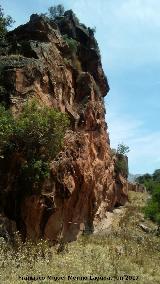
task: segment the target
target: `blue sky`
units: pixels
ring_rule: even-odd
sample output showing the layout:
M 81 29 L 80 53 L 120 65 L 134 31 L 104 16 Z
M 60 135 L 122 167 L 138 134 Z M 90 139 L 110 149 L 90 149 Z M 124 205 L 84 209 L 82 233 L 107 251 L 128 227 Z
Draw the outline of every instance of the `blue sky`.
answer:
M 107 113 L 106 118 L 110 135 L 111 143 L 112 148 L 116 148 L 118 143 L 122 142 L 126 144 L 130 147 L 129 160 L 129 171 L 134 174 L 147 172 L 152 173 L 155 169 L 160 168 L 160 130 L 159 126 L 160 110 L 160 10 L 160 0 L 63 0 L 59 1 L 49 0 L 29 0 L 25 2 L 21 0 L 1 0 L 0 2 L 6 13 L 11 15 L 16 21 L 15 26 L 27 22 L 31 14 L 37 12 L 45 12 L 48 7 L 61 3 L 68 9 L 72 8 L 82 22 L 91 27 L 96 27 L 96 37 L 98 41 L 102 57 L 102 64 L 108 78 L 111 90 L 105 100 Z

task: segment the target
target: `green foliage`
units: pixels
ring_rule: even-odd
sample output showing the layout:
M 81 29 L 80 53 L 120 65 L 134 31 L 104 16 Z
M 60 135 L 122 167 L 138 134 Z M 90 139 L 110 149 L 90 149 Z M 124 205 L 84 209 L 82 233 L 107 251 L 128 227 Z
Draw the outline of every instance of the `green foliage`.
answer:
M 157 182 L 160 182 L 160 169 L 158 169 L 154 171 L 153 176 L 153 180 Z
M 63 38 L 65 40 L 69 47 L 70 52 L 73 54 L 75 54 L 77 51 L 78 43 L 75 39 L 71 38 L 70 38 L 66 35 L 64 35 Z
M 38 156 L 42 156 L 48 159 L 50 158 L 54 158 L 57 153 L 60 149 L 65 131 L 68 125 L 68 120 L 66 115 L 54 109 L 49 108 L 45 106 L 42 107 L 38 105 L 37 101 L 31 101 L 24 106 L 23 112 L 19 116 L 17 120 L 17 125 L 15 133 L 16 138 L 19 146 L 19 140 L 23 151 L 28 158 Z
M 115 165 L 115 171 L 118 173 L 120 173 L 124 176 L 128 176 L 128 167 L 127 163 L 125 159 L 117 159 Z
M 5 16 L 4 13 L 4 11 L 1 5 L 0 6 L 0 40 L 4 39 L 4 38 L 6 34 L 7 30 L 8 27 L 12 27 L 11 26 L 14 22 L 14 21 L 11 16 L 7 16 L 9 15 Z
M 152 174 L 154 175 L 146 174 L 145 174 L 141 176 L 136 179 L 136 182 L 138 182 L 146 187 L 147 191 L 149 191 L 151 195 L 151 198 L 144 209 L 145 216 L 153 221 L 155 221 L 159 226 L 160 224 L 160 169 L 158 169 Z
M 160 184 L 160 171 L 158 168 L 153 174 L 153 175 L 147 173 L 143 175 L 138 177 L 136 180 L 136 182 L 137 182 L 144 185 L 149 192 L 153 192 L 155 187 Z
M 152 192 L 152 196 L 144 210 L 145 214 L 145 216 L 149 218 L 154 221 L 160 225 L 160 184 L 156 184 L 158 185 L 155 185 Z
M 0 105 L 0 154 L 2 158 L 3 156 L 3 150 L 6 146 L 7 145 L 10 138 L 13 133 L 15 128 L 15 124 L 13 118 L 11 114 L 8 110 L 5 110 L 4 106 Z
M 122 143 L 123 144 L 118 144 L 118 146 L 116 152 L 116 157 L 115 170 L 117 173 L 121 173 L 123 176 L 128 177 L 128 161 L 126 155 L 130 150 L 129 151 L 129 147 Z M 112 152 L 114 153 L 113 150 Z
M 141 184 L 145 184 L 145 182 L 148 182 L 152 180 L 152 176 L 150 174 L 147 174 L 140 176 L 136 178 L 136 182 L 140 183 Z
M 48 10 L 48 15 L 49 19 L 53 20 L 57 17 L 60 17 L 64 15 L 65 10 L 63 5 L 61 4 L 53 6 L 51 6 Z
M 38 182 L 44 179 L 45 178 L 49 177 L 49 162 L 44 162 L 46 161 L 33 159 L 31 161 L 27 161 L 22 165 L 21 170 L 21 179 L 26 182 L 29 183 L 33 184 L 34 182 Z
M 117 151 L 118 154 L 126 155 L 130 150 L 128 146 L 122 143 L 120 144 L 118 144 Z
M 57 154 L 60 150 L 63 142 L 64 135 L 66 130 L 69 125 L 69 121 L 66 114 L 60 112 L 54 109 L 44 106 L 40 106 L 36 100 L 26 103 L 22 112 L 18 117 L 14 119 L 10 113 L 1 106 L 0 109 L 0 150 L 4 155 L 5 159 L 5 154 L 10 149 L 13 154 L 13 151 L 20 154 L 24 161 L 21 167 L 21 174 L 24 179 L 30 182 L 39 181 L 48 176 L 49 174 L 49 161 L 55 158 Z

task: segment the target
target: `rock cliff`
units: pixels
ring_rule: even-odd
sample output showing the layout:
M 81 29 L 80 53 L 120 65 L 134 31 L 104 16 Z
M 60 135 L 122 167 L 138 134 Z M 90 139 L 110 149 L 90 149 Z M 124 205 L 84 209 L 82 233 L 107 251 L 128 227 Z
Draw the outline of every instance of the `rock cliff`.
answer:
M 127 173 L 116 167 L 117 161 L 121 161 L 124 157 L 118 157 L 111 151 L 109 137 L 105 120 L 104 96 L 109 92 L 108 82 L 102 68 L 100 54 L 93 30 L 80 23 L 72 11 L 66 11 L 63 17 L 59 17 L 53 22 L 42 16 L 32 15 L 29 22 L 8 33 L 8 40 L 9 44 L 0 50 L 0 69 L 2 86 L 0 100 L 5 103 L 7 107 L 11 109 L 14 115 L 20 112 L 25 102 L 35 97 L 44 104 L 50 107 L 58 108 L 61 112 L 65 112 L 70 116 L 71 126 L 66 134 L 63 148 L 56 158 L 50 164 L 50 175 L 42 184 L 37 194 L 33 188 L 27 189 L 27 184 L 19 184 L 18 178 L 18 168 L 22 159 L 15 153 L 7 160 L 0 159 L 0 168 L 1 216 L 15 222 L 18 230 L 26 237 L 35 240 L 42 238 L 48 239 L 54 242 L 60 237 L 64 242 L 74 240 L 83 232 L 92 232 L 97 223 L 101 222 L 106 217 L 108 212 L 116 206 L 125 204 L 128 199 Z

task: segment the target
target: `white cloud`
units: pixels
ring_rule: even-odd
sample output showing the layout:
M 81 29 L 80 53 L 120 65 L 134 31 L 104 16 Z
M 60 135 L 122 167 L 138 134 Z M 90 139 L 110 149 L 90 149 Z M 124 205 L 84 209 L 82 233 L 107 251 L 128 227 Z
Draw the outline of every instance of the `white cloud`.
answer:
M 130 150 L 128 155 L 129 159 L 129 164 L 130 172 L 135 174 L 138 173 L 144 174 L 142 173 L 148 172 L 152 173 L 155 169 L 160 167 L 159 165 L 160 161 L 160 131 L 153 131 L 149 133 L 144 127 L 144 122 L 137 120 L 132 117 L 123 114 L 119 117 L 118 114 L 113 113 L 109 114 L 107 118 L 111 143 L 111 148 L 116 148 L 119 143 L 123 143 L 129 146 Z

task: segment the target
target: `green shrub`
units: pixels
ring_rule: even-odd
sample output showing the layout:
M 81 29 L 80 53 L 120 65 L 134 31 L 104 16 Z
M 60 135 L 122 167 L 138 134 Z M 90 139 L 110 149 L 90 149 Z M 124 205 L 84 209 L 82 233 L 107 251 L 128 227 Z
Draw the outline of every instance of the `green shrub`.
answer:
M 116 173 L 121 173 L 122 175 L 127 177 L 128 175 L 128 165 L 125 159 L 117 159 L 115 163 L 115 169 Z
M 20 170 L 22 178 L 27 181 L 33 183 L 41 180 L 49 175 L 49 161 L 55 158 L 58 152 L 60 151 L 65 133 L 66 130 L 69 125 L 69 121 L 66 114 L 62 113 L 55 109 L 44 106 L 40 106 L 36 100 L 26 103 L 22 112 L 18 117 L 14 118 L 12 116 L 2 105 L 0 108 L 0 149 L 4 156 L 9 154 L 8 153 L 10 149 L 12 153 L 14 152 L 19 153 L 22 158 L 23 156 L 23 163 Z
M 63 38 L 65 40 L 69 47 L 69 49 L 72 54 L 76 54 L 78 45 L 78 43 L 75 39 L 71 38 L 70 38 L 66 35 L 64 35 Z
M 144 211 L 146 217 L 159 224 L 160 226 L 160 208 L 158 202 L 156 202 L 152 200 L 151 200 L 145 208 Z
M 158 169 L 154 171 L 153 175 L 147 173 L 137 178 L 136 181 L 137 182 L 144 185 L 149 193 L 150 193 L 151 197 L 144 209 L 145 216 L 155 222 L 160 226 L 160 170 Z
M 18 146 L 21 144 L 21 148 L 25 154 L 28 158 L 33 157 L 42 156 L 47 159 L 54 158 L 61 147 L 65 131 L 69 123 L 66 114 L 60 112 L 54 109 L 44 106 L 42 107 L 38 105 L 37 101 L 31 101 L 24 106 L 23 112 L 19 116 L 16 122 L 16 127 L 15 136 Z
M 148 203 L 144 209 L 145 216 L 149 218 L 154 221 L 160 225 L 160 184 L 155 183 L 153 186 L 151 194 L 151 198 Z
M 29 161 L 27 161 L 23 164 L 22 165 L 20 175 L 21 173 L 21 180 L 28 183 L 32 184 L 36 182 L 39 182 L 45 178 L 49 177 L 49 162 L 46 162 L 42 160 L 37 160 L 33 159 Z

